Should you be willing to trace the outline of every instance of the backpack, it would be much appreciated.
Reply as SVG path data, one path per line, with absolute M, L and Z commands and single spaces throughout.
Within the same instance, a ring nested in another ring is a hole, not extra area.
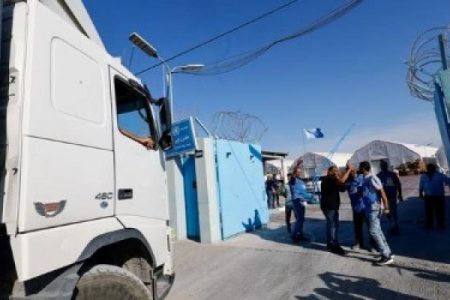
M 363 180 L 362 184 L 362 188 L 363 200 L 365 204 L 367 204 L 371 205 L 376 203 L 379 201 L 380 197 L 378 190 L 373 186 L 372 181 L 372 176 L 369 176 Z

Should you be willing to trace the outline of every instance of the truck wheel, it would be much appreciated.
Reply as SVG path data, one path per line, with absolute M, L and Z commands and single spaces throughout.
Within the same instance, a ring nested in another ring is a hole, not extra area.
M 133 300 L 144 300 L 153 299 L 150 292 L 139 278 L 130 272 L 119 267 L 108 265 L 98 265 L 95 266 L 81 277 L 76 287 L 74 295 L 74 300 L 122 300 L 126 299 Z

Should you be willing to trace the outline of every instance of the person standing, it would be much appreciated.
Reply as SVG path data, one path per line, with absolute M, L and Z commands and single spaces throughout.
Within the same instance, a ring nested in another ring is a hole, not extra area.
M 328 168 L 327 175 L 322 179 L 321 186 L 321 198 L 320 205 L 326 219 L 326 229 L 327 249 L 332 252 L 341 255 L 345 255 L 345 251 L 340 245 L 338 238 L 339 222 L 340 192 L 345 192 L 345 182 L 350 174 L 351 168 L 348 168 L 344 176 L 340 177 L 340 172 L 336 166 L 332 166 Z
M 360 171 L 364 176 L 362 183 L 362 188 L 363 200 L 365 207 L 365 212 L 369 222 L 369 233 L 376 243 L 377 248 L 381 255 L 380 259 L 374 263 L 378 265 L 387 265 L 393 263 L 393 258 L 392 253 L 381 228 L 380 220 L 381 212 L 388 216 L 390 212 L 389 209 L 388 201 L 381 182 L 379 178 L 371 173 L 371 167 L 369 162 L 365 161 L 360 163 L 359 168 Z
M 292 233 L 291 226 L 291 219 L 292 213 L 294 210 L 292 202 L 291 192 L 290 190 L 289 183 L 291 179 L 292 175 L 290 173 L 286 176 L 288 176 L 288 184 L 285 185 L 284 189 L 285 195 L 284 193 L 285 199 L 285 220 L 288 233 L 290 234 Z M 294 211 L 294 215 L 295 217 L 295 213 Z
M 267 203 L 269 209 L 273 209 L 274 207 L 274 182 L 273 178 L 271 174 L 267 175 L 266 185 Z
M 275 173 L 273 176 L 273 185 L 274 191 L 273 189 L 274 198 L 273 203 L 274 201 L 274 208 L 279 207 L 280 207 L 280 203 L 279 199 L 280 199 L 281 186 L 282 184 L 279 178 Z
M 400 180 L 396 173 L 388 170 L 388 163 L 383 160 L 380 163 L 381 172 L 377 174 L 382 184 L 387 197 L 390 211 L 389 218 L 391 225 L 390 234 L 399 234 L 398 214 L 397 205 L 397 200 L 403 201 L 402 193 L 402 189 Z
M 429 229 L 433 228 L 434 222 L 434 216 L 436 216 L 438 228 L 443 230 L 445 227 L 444 221 L 445 217 L 445 191 L 444 186 L 449 184 L 449 180 L 444 174 L 437 172 L 436 165 L 432 164 L 428 164 L 426 168 L 426 173 L 421 176 L 419 186 L 419 194 L 420 198 L 424 199 L 425 203 L 425 228 Z
M 357 174 L 356 170 L 352 168 L 350 172 L 349 176 L 345 184 L 346 189 L 348 193 L 350 199 L 353 215 L 354 234 L 355 238 L 355 244 L 351 247 L 353 248 L 357 246 L 361 249 L 365 249 L 363 231 L 364 222 L 369 229 L 369 223 L 366 217 L 365 212 L 365 207 L 362 196 L 362 188 L 363 174 Z M 373 238 L 369 237 L 369 245 L 368 250 L 371 251 L 375 247 L 375 243 Z M 351 168 L 348 165 L 347 168 Z
M 358 175 L 355 170 L 351 170 L 349 177 L 345 185 L 350 199 L 353 215 L 354 234 L 355 238 L 355 244 L 354 246 L 358 245 L 360 249 L 364 248 L 363 229 L 364 219 L 364 204 L 362 200 L 362 194 L 360 191 L 362 184 L 363 175 Z
M 307 240 L 304 235 L 303 230 L 304 221 L 305 217 L 306 203 L 307 199 L 311 196 L 306 190 L 306 186 L 304 182 L 300 178 L 300 169 L 296 167 L 293 171 L 291 179 L 289 181 L 289 185 L 291 193 L 292 203 L 293 209 L 296 216 L 296 220 L 295 224 L 294 229 L 291 235 L 291 238 L 294 243 L 297 243 L 303 240 Z

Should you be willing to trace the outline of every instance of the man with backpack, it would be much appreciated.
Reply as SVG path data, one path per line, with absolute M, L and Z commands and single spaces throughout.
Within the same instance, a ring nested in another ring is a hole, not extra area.
M 371 167 L 369 162 L 365 161 L 360 163 L 359 170 L 364 177 L 361 185 L 363 200 L 365 207 L 365 212 L 369 222 L 369 234 L 374 240 L 381 255 L 380 259 L 375 263 L 378 265 L 388 265 L 393 263 L 393 258 L 392 253 L 381 228 L 380 220 L 381 214 L 390 215 L 388 201 L 381 182 L 379 178 L 371 173 Z

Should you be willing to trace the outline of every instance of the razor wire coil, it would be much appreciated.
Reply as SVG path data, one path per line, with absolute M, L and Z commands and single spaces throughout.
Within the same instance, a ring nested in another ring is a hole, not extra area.
M 224 111 L 214 114 L 213 121 L 214 127 L 212 133 L 217 138 L 237 141 L 243 143 L 260 143 L 263 136 L 267 131 L 267 128 L 262 120 L 256 116 L 238 111 Z
M 448 25 L 429 29 L 419 35 L 414 42 L 410 51 L 410 56 L 407 62 L 408 67 L 406 81 L 409 89 L 412 95 L 426 101 L 432 102 L 434 98 L 436 76 L 442 68 L 441 52 L 439 48 L 438 37 L 439 35 L 443 35 L 445 44 L 447 48 L 450 48 L 450 41 L 449 37 L 450 31 L 450 25 Z

